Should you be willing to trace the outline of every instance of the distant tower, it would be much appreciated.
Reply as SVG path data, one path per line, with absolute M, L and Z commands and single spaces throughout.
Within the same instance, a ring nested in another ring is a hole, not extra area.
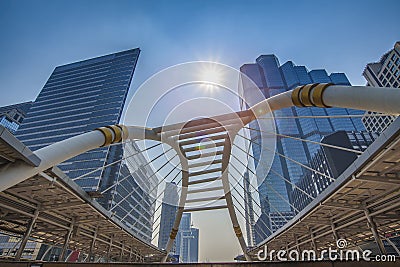
M 180 224 L 179 229 L 176 240 L 176 254 L 179 254 L 181 262 L 187 263 L 194 262 L 198 262 L 199 237 L 199 229 L 192 227 L 191 222 L 191 213 L 183 213 L 182 219 Z
M 161 249 L 165 249 L 174 223 L 176 214 L 178 207 L 178 202 L 179 198 L 178 193 L 178 188 L 176 184 L 172 182 L 171 183 L 167 182 L 165 186 L 164 194 L 161 211 L 160 228 L 158 242 L 158 247 Z M 171 253 L 175 253 L 176 247 L 176 239 L 175 239 L 173 248 L 171 249 Z
M 363 75 L 367 81 L 367 86 L 382 87 L 387 87 L 400 88 L 400 40 L 394 46 L 394 48 L 382 56 L 379 62 L 371 63 L 367 64 L 363 72 Z M 381 133 L 395 120 L 397 116 L 380 116 L 374 117 L 373 115 L 378 113 L 367 111 L 362 119 L 363 125 L 364 123 L 366 129 L 370 132 Z
M 247 240 L 247 245 L 249 246 L 253 246 L 255 241 L 255 236 L 254 229 L 255 221 L 254 214 L 253 201 L 251 192 L 250 187 L 250 182 L 249 173 L 250 172 L 246 171 L 243 176 L 244 178 L 243 183 L 244 187 L 245 215 L 246 226 Z

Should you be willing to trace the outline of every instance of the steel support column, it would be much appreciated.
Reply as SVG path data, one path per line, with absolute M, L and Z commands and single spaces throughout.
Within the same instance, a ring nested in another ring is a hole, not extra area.
M 379 235 L 376 224 L 372 217 L 368 208 L 367 207 L 364 211 L 368 224 L 369 228 L 370 228 L 376 242 L 378 246 L 379 250 L 381 254 L 386 254 L 386 251 L 383 243 Z
M 294 234 L 294 237 L 296 249 L 300 254 L 300 249 L 297 235 Z
M 106 261 L 107 263 L 110 262 L 111 251 L 112 249 L 114 235 L 111 235 L 110 240 L 107 251 L 106 257 Z
M 30 221 L 27 227 L 27 229 L 21 241 L 20 247 L 19 248 L 15 256 L 15 260 L 19 261 L 20 260 L 27 243 L 30 235 L 32 231 L 38 217 L 40 210 L 39 206 L 35 211 L 33 216 Z
M 132 260 L 133 248 L 131 247 L 130 246 L 129 259 L 129 260 L 127 261 L 132 262 Z
M 68 247 L 69 242 L 74 228 L 74 221 L 73 219 L 70 225 L 70 228 L 66 234 L 65 237 L 63 246 L 60 254 L 59 259 L 58 261 L 62 262 Z
M 98 226 L 97 226 L 94 232 L 93 238 L 91 243 L 89 252 L 88 257 L 89 263 L 92 259 L 92 256 L 94 259 L 94 253 L 93 255 L 95 243 L 97 238 L 98 230 Z
M 121 250 L 119 260 L 119 262 L 122 262 L 123 260 L 125 245 L 123 241 L 121 244 Z
M 331 221 L 331 224 L 332 234 L 335 242 L 337 242 L 340 238 L 336 230 L 336 229 L 335 225 L 333 221 Z
M 314 250 L 315 251 L 317 251 L 317 247 L 314 234 L 311 228 L 309 228 L 310 238 L 311 243 L 312 247 Z

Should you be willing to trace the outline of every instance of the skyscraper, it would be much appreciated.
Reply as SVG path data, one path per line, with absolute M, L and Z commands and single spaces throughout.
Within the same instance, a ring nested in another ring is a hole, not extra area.
M 27 111 L 28 111 L 32 104 L 32 102 L 30 101 L 28 102 L 0 107 L 0 125 L 2 125 L 7 128 L 10 132 L 15 133 L 18 129 L 23 120 L 26 116 Z
M 192 227 L 191 222 L 191 213 L 183 213 L 183 214 L 176 240 L 176 254 L 179 254 L 180 261 L 186 263 L 194 262 L 198 262 L 199 237 L 199 229 Z
M 250 136 L 253 141 L 252 148 L 256 170 L 256 174 L 262 182 L 258 185 L 261 207 L 263 216 L 257 221 L 256 235 L 262 235 L 255 240 L 261 240 L 280 227 L 295 214 L 290 192 L 303 174 L 303 167 L 297 163 L 306 164 L 318 150 L 320 146 L 309 142 L 304 142 L 291 138 L 277 137 L 276 148 L 277 152 L 272 163 L 271 169 L 266 175 L 258 165 L 264 164 L 260 156 L 262 149 L 260 145 L 261 136 L 259 132 L 260 128 L 257 122 L 251 122 L 250 127 Z M 324 109 L 318 108 L 308 108 L 304 109 L 293 107 L 280 110 L 274 112 L 276 132 L 287 136 L 319 142 L 323 136 L 339 130 L 354 131 L 360 131 L 365 130 L 359 118 L 349 118 L 348 115 L 359 115 L 364 112 L 356 110 L 337 108 Z M 320 69 L 308 71 L 305 66 L 296 66 L 291 60 L 280 66 L 278 58 L 274 55 L 262 55 L 256 59 L 256 63 L 243 65 L 240 69 L 242 73 L 246 75 L 253 81 L 265 98 L 293 89 L 299 85 L 314 83 L 332 83 L 346 85 L 350 84 L 344 73 L 333 73 L 329 75 L 324 69 Z M 255 87 L 247 83 L 242 83 L 240 95 L 247 103 L 241 104 L 242 108 L 253 105 L 260 100 L 255 97 Z M 264 230 L 260 233 L 260 227 L 269 228 Z M 310 118 L 313 116 L 322 116 L 319 118 Z
M 177 210 L 179 197 L 178 193 L 178 189 L 176 184 L 172 182 L 171 183 L 167 182 L 165 187 L 162 205 L 161 212 L 160 226 L 158 242 L 158 247 L 161 249 L 165 249 L 174 223 L 175 217 Z M 173 248 L 171 249 L 171 253 L 176 253 L 176 240 L 175 240 Z
M 382 56 L 379 62 L 371 63 L 367 64 L 363 72 L 363 75 L 367 81 L 367 86 L 381 87 L 385 87 L 400 88 L 400 40 L 394 46 L 394 48 L 386 53 Z M 371 132 L 380 133 L 386 129 L 396 118 L 396 116 L 380 116 L 374 117 L 373 115 L 378 113 L 367 111 L 363 117 L 362 121 L 366 129 Z
M 244 199 L 245 209 L 245 220 L 246 224 L 247 242 L 248 246 L 253 246 L 255 241 L 255 233 L 254 229 L 255 221 L 254 214 L 253 199 L 250 187 L 250 182 L 249 173 L 250 172 L 246 171 L 243 176 Z
M 140 49 L 136 48 L 56 67 L 31 107 L 26 118 L 17 132 L 16 136 L 30 148 L 34 151 L 48 145 L 95 129 L 100 127 L 119 123 L 139 55 Z M 124 153 L 122 145 L 117 145 L 95 149 L 77 156 L 57 166 L 86 191 L 90 192 L 95 191 L 102 194 L 98 201 L 116 217 L 128 226 L 141 238 L 147 241 L 151 241 L 154 205 L 152 199 L 156 192 L 150 194 L 148 190 L 156 178 L 148 167 L 143 156 L 139 155 L 132 157 L 140 149 L 133 143 L 126 143 L 124 147 Z
M 173 246 L 169 254 L 179 255 L 179 262 L 198 262 L 199 231 L 200 230 L 191 226 L 191 213 L 183 213 L 176 238 L 175 238 Z M 173 182 L 166 182 L 161 210 L 160 227 L 158 242 L 158 247 L 165 250 L 175 219 L 176 213 L 178 209 L 178 203 L 179 199 L 178 190 L 178 186 Z
M 34 102 L 16 136 L 33 151 L 45 146 L 95 129 L 99 127 L 116 124 L 120 119 L 140 51 L 139 48 L 125 51 L 78 62 L 56 67 Z M 105 147 L 90 151 L 66 161 L 58 165 L 72 180 L 88 172 L 103 166 L 113 149 L 112 147 Z M 101 170 L 90 175 L 75 180 L 82 188 L 88 191 L 93 191 L 99 188 L 104 175 Z

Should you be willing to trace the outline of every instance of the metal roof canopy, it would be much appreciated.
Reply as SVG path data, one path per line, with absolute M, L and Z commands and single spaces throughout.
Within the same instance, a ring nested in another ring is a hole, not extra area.
M 27 147 L 22 143 L 11 133 L 3 126 L 0 125 L 0 166 L 18 160 L 22 160 L 28 164 L 32 166 L 36 167 L 40 164 L 41 160 Z
M 121 249 L 124 248 L 123 261 L 129 261 L 131 255 L 145 257 L 151 261 L 160 260 L 166 253 L 136 237 L 130 229 L 115 218 L 111 217 L 111 213 L 102 207 L 56 166 L 52 168 L 40 173 L 0 193 L 0 231 L 11 234 L 24 236 L 31 220 L 35 215 L 35 211 L 39 210 L 38 218 L 30 236 L 32 240 L 63 247 L 67 233 L 72 230 L 72 234 L 68 244 L 69 249 L 78 250 L 82 252 L 89 253 L 91 243 L 96 235 L 96 241 L 92 252 L 96 255 L 106 255 L 111 244 L 110 257 L 116 259 L 121 259 Z M 25 146 L 7 131 L 1 128 L 0 151 L 1 164 L 8 163 L 23 159 L 33 165 L 39 159 Z
M 400 232 L 400 135 L 400 119 L 398 118 L 368 148 L 362 155 L 358 158 L 331 184 L 304 209 L 285 225 L 248 252 L 255 260 L 258 251 L 266 244 L 269 251 L 284 249 L 310 249 L 315 245 L 318 251 L 329 248 L 336 248 L 336 241 L 334 237 L 346 239 L 350 247 L 358 246 L 374 239 L 370 226 L 367 222 L 367 212 L 377 226 L 379 235 L 384 238 L 386 235 Z

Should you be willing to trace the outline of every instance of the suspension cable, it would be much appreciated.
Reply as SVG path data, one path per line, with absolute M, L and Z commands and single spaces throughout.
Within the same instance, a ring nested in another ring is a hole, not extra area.
M 297 164 L 303 167 L 304 168 L 316 173 L 325 177 L 331 180 L 331 181 L 335 181 L 335 179 L 325 174 L 313 169 L 310 167 L 299 162 L 284 155 L 267 147 L 263 148 L 263 146 L 257 142 L 253 141 L 242 135 L 238 134 L 236 134 L 243 138 L 247 139 L 247 140 L 256 144 L 260 146 L 263 151 L 267 150 L 276 154 Z
M 276 174 L 281 178 L 292 185 L 293 186 L 298 189 L 298 190 L 306 195 L 311 198 L 314 199 L 314 197 L 309 194 L 302 189 L 294 183 L 292 182 L 288 179 L 283 176 L 271 168 L 270 167 L 270 171 L 274 172 Z M 235 144 L 233 145 L 235 146 L 245 153 L 245 154 L 258 161 L 254 156 L 244 150 L 239 146 Z M 261 162 L 261 166 L 264 166 L 265 163 L 263 162 Z M 257 189 L 256 189 L 252 186 L 255 190 L 259 193 Z M 253 173 L 255 172 L 250 171 Z M 247 168 L 250 170 L 248 167 Z M 257 175 L 256 177 L 258 178 Z
M 178 163 L 165 177 L 161 180 L 148 192 L 149 194 L 155 190 L 161 184 L 179 165 Z M 140 205 L 144 203 L 142 201 L 145 199 L 142 199 L 141 202 L 137 203 L 129 212 L 129 214 Z M 157 200 L 161 195 L 164 192 L 161 192 L 150 204 L 149 202 L 149 206 L 152 206 Z M 181 169 L 175 176 L 172 180 L 171 182 L 173 182 L 178 176 L 181 172 Z M 123 219 L 125 219 L 125 218 L 128 214 L 124 216 Z M 133 224 L 132 228 L 134 226 Z
M 158 146 L 162 144 L 163 143 L 159 143 L 157 144 L 152 146 L 137 152 L 137 153 L 132 154 L 125 157 L 123 157 L 120 159 L 104 166 L 97 168 L 96 169 L 82 175 L 71 180 L 75 180 L 83 178 L 98 171 L 113 165 L 131 157 L 132 157 L 146 151 Z
M 166 179 L 173 170 L 176 169 L 178 165 L 180 164 L 176 165 L 172 171 L 161 180 L 154 188 L 157 187 L 158 189 L 159 184 Z M 151 206 L 156 202 L 163 192 L 161 192 L 154 200 L 149 206 Z M 124 218 L 134 210 L 137 206 L 141 204 L 142 203 L 138 203 L 137 205 L 132 208 L 131 209 L 128 214 L 124 216 Z M 172 183 L 175 180 L 182 171 L 180 170 L 171 181 Z M 162 205 L 159 205 L 157 209 L 154 212 L 154 214 L 159 210 Z M 137 224 L 137 220 L 131 227 L 132 228 Z M 178 184 L 182 181 L 182 177 L 178 183 L 176 184 Z
M 232 194 L 233 197 L 236 201 L 241 207 L 245 212 L 245 208 L 243 206 L 235 196 L 236 195 Z M 268 225 L 267 226 L 263 220 L 261 220 L 261 221 L 266 228 L 272 233 L 273 232 Z M 237 192 L 239 196 L 241 196 L 244 201 L 245 201 L 238 190 L 234 187 L 233 187 L 231 183 L 231 187 Z M 245 220 L 246 222 L 246 219 L 244 215 L 243 214 L 239 208 L 234 205 Z M 260 215 L 255 214 L 260 218 L 262 214 L 262 211 Z M 264 229 L 260 228 L 267 237 L 268 235 L 262 230 Z M 253 229 L 256 230 L 258 234 L 260 234 L 257 230 L 258 229 Z M 275 226 L 277 226 L 275 222 L 273 222 Z
M 269 132 L 258 129 L 247 127 L 243 127 L 246 129 L 264 133 L 271 134 L 282 137 L 297 140 L 304 142 L 307 142 L 315 144 L 322 146 L 328 147 L 345 151 L 361 154 L 364 153 L 361 151 L 352 149 L 338 146 L 333 145 L 319 142 L 306 139 L 304 139 L 292 136 L 281 134 L 273 132 Z
M 268 201 L 269 205 L 283 218 L 287 223 L 288 221 L 277 208 L 273 205 L 272 204 L 270 201 Z M 233 166 L 237 173 L 242 177 L 243 177 L 239 170 L 232 164 L 229 165 Z M 239 181 L 234 178 L 234 177 L 231 173 L 231 177 L 244 189 L 244 188 Z M 258 204 L 258 202 L 257 204 L 262 211 L 261 205 L 260 207 Z M 251 184 L 250 185 L 255 189 Z M 260 194 L 258 191 L 258 190 L 256 191 Z
M 120 201 L 112 207 L 109 211 L 112 211 L 113 210 L 118 206 L 130 196 L 134 193 L 138 191 L 135 190 L 131 192 Z M 155 175 L 163 168 L 169 163 L 170 163 L 170 161 L 166 161 L 166 163 L 164 164 L 158 169 L 149 177 L 147 178 L 149 179 L 153 177 Z M 177 155 L 176 153 L 172 159 L 171 157 L 171 160 L 177 156 Z
M 285 202 L 294 209 L 295 209 L 298 214 L 299 210 L 286 199 L 279 193 L 270 185 L 267 183 L 265 184 L 271 189 Z M 259 180 L 259 177 L 249 168 L 241 161 L 234 155 L 232 153 L 232 156 L 246 168 L 254 175 L 256 176 L 257 180 Z M 232 166 L 234 165 L 232 164 L 231 164 Z

